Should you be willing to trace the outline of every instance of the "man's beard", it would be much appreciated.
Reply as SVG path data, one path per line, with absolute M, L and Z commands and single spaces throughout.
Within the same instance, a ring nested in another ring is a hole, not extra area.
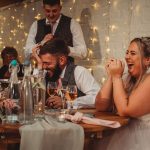
M 59 79 L 62 72 L 62 69 L 60 68 L 58 63 L 57 63 L 53 71 L 52 72 L 52 76 L 48 75 L 50 74 L 48 72 L 46 76 L 47 81 L 54 82 L 55 82 Z M 46 70 L 49 71 L 49 69 Z

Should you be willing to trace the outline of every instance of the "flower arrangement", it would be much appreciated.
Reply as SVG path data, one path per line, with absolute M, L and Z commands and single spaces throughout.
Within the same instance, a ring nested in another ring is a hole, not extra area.
M 19 106 L 16 104 L 14 100 L 10 99 L 4 99 L 6 100 L 1 100 L 0 103 L 0 118 L 3 119 L 6 115 L 14 113 L 15 114 L 17 114 Z

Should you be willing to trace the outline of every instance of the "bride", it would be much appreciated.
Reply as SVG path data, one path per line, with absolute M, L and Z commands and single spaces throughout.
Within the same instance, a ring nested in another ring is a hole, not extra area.
M 127 116 L 131 117 L 130 123 L 126 126 L 122 127 L 114 132 L 113 134 L 109 136 L 104 138 L 98 142 L 98 144 L 95 149 L 104 150 L 150 150 L 150 141 L 149 143 L 150 137 L 150 74 L 148 71 L 150 64 L 150 37 L 145 37 L 143 38 L 136 38 L 132 40 L 129 46 L 125 57 L 128 68 L 128 75 L 124 80 L 122 77 L 124 69 L 124 63 L 119 60 L 115 59 L 110 59 L 106 65 L 106 69 L 108 74 L 108 78 L 104 85 L 97 95 L 95 104 L 97 111 L 105 111 L 111 109 L 113 103 L 114 102 L 117 111 L 120 116 Z

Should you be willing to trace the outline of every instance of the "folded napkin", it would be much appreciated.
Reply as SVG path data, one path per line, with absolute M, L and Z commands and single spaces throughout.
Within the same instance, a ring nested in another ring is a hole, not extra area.
M 20 150 L 83 150 L 84 142 L 84 132 L 82 127 L 76 124 L 69 122 L 61 123 L 49 116 L 46 116 L 42 121 L 38 121 L 31 125 L 25 125 L 19 128 L 21 135 Z
M 72 121 L 73 122 L 78 122 L 82 121 L 83 123 L 95 125 L 100 125 L 113 128 L 119 128 L 121 126 L 119 122 L 115 121 L 103 120 L 104 119 L 92 118 L 84 116 L 84 114 L 79 112 L 76 112 L 75 115 L 71 115 L 67 114 L 66 113 L 65 118 Z

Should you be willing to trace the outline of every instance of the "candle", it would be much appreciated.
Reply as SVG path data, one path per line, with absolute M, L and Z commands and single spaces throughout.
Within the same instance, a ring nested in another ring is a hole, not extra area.
M 38 111 L 41 112 L 42 110 L 42 102 L 39 102 L 38 105 Z
M 58 119 L 60 122 L 64 122 L 65 121 L 65 117 L 64 114 L 60 114 L 58 117 Z

